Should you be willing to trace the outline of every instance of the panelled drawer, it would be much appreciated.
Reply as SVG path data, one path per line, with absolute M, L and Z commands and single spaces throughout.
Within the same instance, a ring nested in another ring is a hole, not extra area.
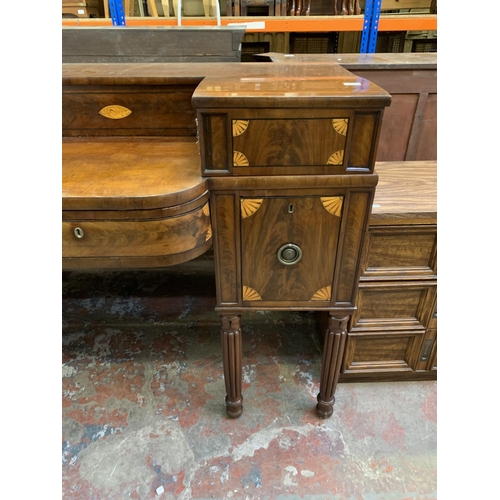
M 196 136 L 195 113 L 191 105 L 191 97 L 195 87 L 185 86 L 151 86 L 146 88 L 132 86 L 128 88 L 108 86 L 110 87 L 73 87 L 63 92 L 62 118 L 63 136 L 134 136 L 138 135 L 157 136 Z
M 342 371 L 344 374 L 354 373 L 407 372 L 414 371 L 418 362 L 419 348 L 423 331 L 410 331 L 408 332 L 385 332 L 373 334 L 349 334 L 347 342 Z
M 437 279 L 437 229 L 435 225 L 411 225 L 407 226 L 370 226 L 368 240 L 365 249 L 360 280 L 362 282 L 400 279 L 404 280 L 427 279 Z
M 436 294 L 436 281 L 423 282 L 383 282 L 361 283 L 358 292 L 358 308 L 352 317 L 348 335 L 342 370 L 345 375 L 354 374 L 395 375 L 399 372 L 414 372 L 426 368 L 428 360 L 421 364 L 420 359 L 423 342 L 427 337 L 428 329 L 434 309 Z
M 358 292 L 358 307 L 351 320 L 350 332 L 400 331 L 410 329 L 419 329 L 425 331 L 433 311 L 436 292 L 436 282 L 409 282 L 403 285 L 399 282 L 369 283 L 361 283 Z

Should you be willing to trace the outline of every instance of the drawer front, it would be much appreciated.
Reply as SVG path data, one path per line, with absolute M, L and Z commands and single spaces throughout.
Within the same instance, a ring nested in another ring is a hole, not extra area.
M 420 329 L 425 331 L 433 311 L 436 293 L 436 283 L 399 283 L 361 283 L 358 292 L 358 308 L 352 316 L 351 331 L 360 331 L 364 332 L 375 331 L 385 332 L 409 329 Z
M 174 88 L 166 86 L 164 87 L 132 88 L 122 91 L 105 88 L 86 89 L 79 92 L 76 88 L 63 93 L 62 114 L 63 136 L 132 136 L 137 135 L 160 136 L 196 136 L 195 113 L 191 105 L 191 98 L 194 88 L 184 87 Z
M 232 119 L 233 164 L 237 167 L 303 166 L 310 165 L 344 165 L 344 160 L 349 122 L 349 118 L 337 118 L 311 119 L 253 119 L 249 120 L 237 119 Z
M 285 303 L 292 301 L 328 305 L 331 299 L 331 293 L 344 198 L 343 196 L 321 198 L 316 197 L 241 198 L 242 287 L 243 304 L 249 306 L 260 306 L 262 302 Z
M 436 256 L 437 248 L 437 235 L 436 226 L 405 226 L 383 227 L 370 227 L 368 242 L 363 260 L 361 281 L 374 280 L 407 279 L 435 279 L 437 272 Z
M 340 174 L 348 172 L 365 173 L 373 172 L 378 132 L 382 115 L 380 111 L 369 112 L 340 109 L 333 111 L 327 108 L 314 110 L 314 119 L 310 108 L 282 109 L 270 107 L 266 109 L 260 108 L 231 109 L 227 112 L 221 109 L 198 110 L 198 122 L 200 126 L 200 147 L 204 174 L 218 176 L 223 172 L 240 175 Z
M 415 369 L 418 357 L 418 348 L 423 333 L 418 332 L 399 332 L 384 334 L 348 334 L 342 373 L 372 373 L 411 371 Z
M 208 204 L 203 207 L 182 216 L 156 220 L 136 221 L 119 220 L 101 221 L 64 221 L 62 225 L 62 258 L 124 257 L 152 257 L 179 254 L 184 253 L 201 246 L 209 240 L 212 236 Z

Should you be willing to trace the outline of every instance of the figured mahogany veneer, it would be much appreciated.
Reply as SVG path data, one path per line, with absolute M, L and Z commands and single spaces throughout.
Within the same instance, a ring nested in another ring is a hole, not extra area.
M 392 165 L 374 167 L 383 114 L 391 99 L 385 90 L 335 64 L 220 64 L 212 63 L 174 64 L 63 64 L 63 269 L 163 267 L 195 258 L 213 245 L 216 266 L 217 310 L 220 316 L 227 413 L 234 418 L 242 414 L 242 319 L 245 311 L 257 309 L 312 310 L 325 312 L 323 357 L 317 411 L 322 419 L 332 415 L 336 385 L 344 377 L 366 376 L 380 371 L 394 373 L 435 372 L 435 250 L 432 211 L 404 210 L 397 197 L 384 197 L 384 175 Z M 387 190 L 400 189 L 401 181 L 387 183 Z M 404 181 L 406 174 L 392 170 L 393 177 Z M 410 191 L 418 192 L 418 181 L 413 180 Z
M 124 268 L 162 267 L 191 260 L 205 252 L 211 245 L 211 229 L 207 186 L 200 174 L 198 148 L 193 140 L 171 142 L 154 140 L 122 139 L 64 139 L 62 147 L 63 175 L 63 207 L 62 240 L 63 269 Z

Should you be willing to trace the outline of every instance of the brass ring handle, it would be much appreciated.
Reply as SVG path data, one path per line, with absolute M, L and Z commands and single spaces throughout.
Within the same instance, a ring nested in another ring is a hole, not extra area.
M 299 246 L 289 243 L 280 247 L 277 253 L 277 257 L 280 263 L 287 265 L 293 265 L 297 263 L 301 260 L 302 256 L 302 251 Z
M 74 230 L 74 235 L 75 233 L 76 238 L 80 239 L 83 238 L 84 234 L 84 232 L 80 227 L 76 227 Z

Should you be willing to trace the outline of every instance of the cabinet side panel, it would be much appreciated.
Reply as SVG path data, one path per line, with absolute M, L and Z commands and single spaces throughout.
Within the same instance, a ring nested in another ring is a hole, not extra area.
M 346 230 L 338 268 L 338 277 L 337 281 L 336 292 L 333 297 L 334 301 L 337 305 L 353 305 L 354 300 L 354 296 L 356 292 L 360 261 L 360 256 L 367 224 L 367 216 L 373 195 L 373 192 L 352 192 L 349 197 L 348 208 L 345 223 Z
M 238 303 L 237 262 L 237 251 L 235 200 L 234 195 L 212 195 L 211 204 L 213 214 L 214 236 L 214 245 L 216 260 L 217 300 L 219 305 L 229 304 L 234 305 Z
M 205 170 L 229 170 L 229 165 L 227 147 L 228 142 L 227 135 L 227 114 L 202 114 L 203 126 L 203 139 L 205 144 L 203 161 Z
M 352 168 L 359 169 L 366 169 L 371 170 L 373 166 L 376 127 L 379 116 L 378 114 L 363 114 L 359 113 L 355 115 L 351 148 L 348 161 L 348 169 Z

